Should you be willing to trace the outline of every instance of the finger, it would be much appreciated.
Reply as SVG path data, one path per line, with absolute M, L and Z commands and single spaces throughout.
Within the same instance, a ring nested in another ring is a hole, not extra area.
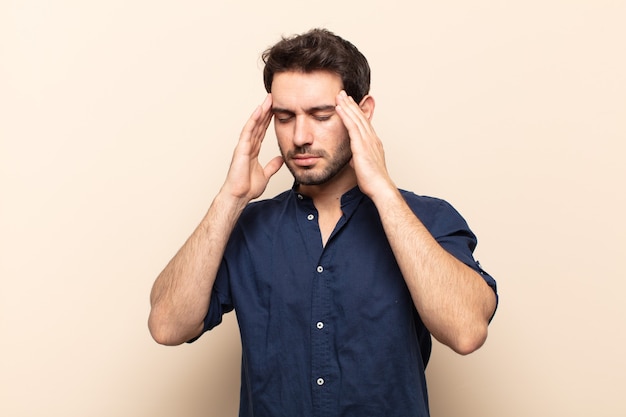
M 338 106 L 337 113 L 341 118 L 344 125 L 348 131 L 351 141 L 353 147 L 358 143 L 362 143 L 366 138 L 370 136 L 369 132 L 363 125 L 362 121 L 357 118 L 352 111 L 351 111 L 345 106 Z
M 272 101 L 271 94 L 268 94 L 263 102 L 260 106 L 260 113 L 257 119 L 257 122 L 253 129 L 252 133 L 255 137 L 257 139 L 261 141 L 263 140 L 268 127 L 273 116 L 271 109 Z
M 272 116 L 270 109 L 271 109 L 271 96 L 268 94 L 262 104 L 256 107 L 244 126 L 239 139 L 246 142 L 262 140 L 264 136 Z
M 356 104 L 352 98 L 347 96 L 343 91 L 337 96 L 338 108 L 338 112 L 344 124 L 349 131 L 351 136 L 356 139 L 357 132 L 361 138 L 372 134 L 373 130 L 370 125 L 369 120 L 362 111 L 360 107 Z
M 283 163 L 284 162 L 282 157 L 281 156 L 277 156 L 268 162 L 264 168 L 264 171 L 265 177 L 269 179 L 272 176 L 282 167 Z
M 340 107 L 344 110 L 346 114 L 354 123 L 354 125 L 358 128 L 362 135 L 375 135 L 374 130 L 369 119 L 358 104 L 354 100 L 351 96 L 347 96 L 344 90 L 339 95 L 338 100 L 339 98 Z
M 261 125 L 261 129 L 263 133 L 263 138 L 268 128 L 270 123 L 273 116 L 272 107 L 272 97 L 269 93 L 266 97 L 264 102 L 262 106 L 263 114 L 263 119 Z
M 344 97 L 345 92 L 343 90 L 336 96 L 336 112 L 340 117 L 345 127 L 350 131 L 356 128 L 356 124 L 354 120 L 353 121 L 353 116 L 352 112 L 348 110 L 349 103 L 345 103 L 345 95 Z

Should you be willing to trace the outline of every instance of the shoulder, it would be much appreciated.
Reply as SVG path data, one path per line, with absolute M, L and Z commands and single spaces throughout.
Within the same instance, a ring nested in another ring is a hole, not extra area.
M 429 217 L 436 216 L 439 211 L 452 206 L 446 201 L 440 198 L 429 196 L 419 195 L 407 190 L 399 189 L 402 196 L 412 210 L 421 217 L 422 216 L 429 218 Z
M 291 190 L 287 190 L 271 198 L 250 202 L 246 207 L 240 216 L 239 223 L 244 223 L 255 222 L 259 219 L 263 219 L 266 223 L 280 216 L 295 198 L 294 194 Z
M 459 212 L 447 201 L 443 199 L 435 197 L 418 195 L 412 192 L 400 189 L 399 191 L 411 209 L 422 222 L 429 228 L 437 228 L 437 226 L 450 226 L 467 228 L 466 222 Z
M 399 191 L 405 200 L 411 207 L 415 206 L 424 209 L 435 210 L 442 204 L 447 204 L 446 201 L 440 198 L 415 194 L 414 192 L 401 189 Z

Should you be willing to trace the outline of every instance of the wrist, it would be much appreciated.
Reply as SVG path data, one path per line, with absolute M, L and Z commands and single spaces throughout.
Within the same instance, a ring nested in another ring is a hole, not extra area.
M 230 192 L 226 187 L 222 187 L 214 199 L 213 204 L 218 207 L 226 212 L 233 212 L 240 213 L 247 205 L 251 200 L 247 196 L 243 197 Z
M 400 203 L 404 203 L 404 199 L 401 194 L 397 187 L 393 184 L 377 187 L 374 192 L 369 195 L 372 200 L 378 209 L 380 211 L 386 208 L 395 206 Z
M 401 198 L 401 196 L 395 184 L 390 180 L 368 188 L 368 191 L 364 191 L 365 195 L 366 194 L 373 200 L 375 204 L 383 203 L 390 200 L 390 199 Z

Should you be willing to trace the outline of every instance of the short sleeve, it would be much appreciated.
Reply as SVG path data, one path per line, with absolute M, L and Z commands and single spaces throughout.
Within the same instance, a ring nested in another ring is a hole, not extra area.
M 441 199 L 417 195 L 406 191 L 402 191 L 405 199 L 415 214 L 422 222 L 440 245 L 453 256 L 477 272 L 493 290 L 498 298 L 496 280 L 483 269 L 479 262 L 474 258 L 473 253 L 477 245 L 477 238 L 459 212 L 449 203 Z
M 231 297 L 229 275 L 229 269 L 225 257 L 221 263 L 211 294 L 211 297 L 208 311 L 204 319 L 204 327 L 201 334 L 188 342 L 191 343 L 197 340 L 201 335 L 219 325 L 222 321 L 223 315 L 233 310 L 233 305 Z
M 495 279 L 484 270 L 478 261 L 474 258 L 473 253 L 477 245 L 477 239 L 474 233 L 470 229 L 464 218 L 446 201 L 440 200 L 439 205 L 432 220 L 432 222 L 428 228 L 431 233 L 436 240 L 442 247 L 456 258 L 476 271 L 494 291 L 497 296 L 497 287 Z

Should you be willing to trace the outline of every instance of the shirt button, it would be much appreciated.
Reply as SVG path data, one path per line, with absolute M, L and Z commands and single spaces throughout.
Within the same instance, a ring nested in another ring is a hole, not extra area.
M 319 321 L 321 322 L 317 322 L 316 326 L 318 329 L 322 329 L 324 326 L 323 322 Z
M 314 215 L 313 214 L 309 214 L 307 217 L 308 220 L 312 220 L 314 219 Z
M 320 386 L 323 385 L 325 381 L 324 380 L 323 378 L 318 378 L 316 382 L 318 383 L 316 384 Z
M 300 194 L 298 194 L 297 197 L 300 201 L 301 200 L 303 199 L 303 196 Z
M 322 273 L 324 269 L 322 266 L 318 266 L 317 268 L 317 272 L 320 273 Z

